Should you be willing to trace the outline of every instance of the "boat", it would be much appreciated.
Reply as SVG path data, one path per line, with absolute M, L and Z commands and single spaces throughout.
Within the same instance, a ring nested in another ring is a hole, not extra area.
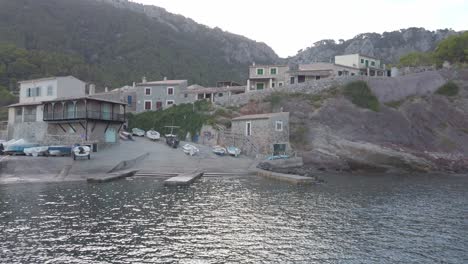
M 49 146 L 48 150 L 46 154 L 46 155 L 55 156 L 66 156 L 71 155 L 72 149 L 72 147 L 70 146 Z
M 160 138 L 160 133 L 154 130 L 148 130 L 146 133 L 146 137 L 154 141 L 159 140 Z
M 169 135 L 166 135 L 166 142 L 169 146 L 173 148 L 177 148 L 180 142 L 176 135 L 171 134 L 167 134 Z
M 185 144 L 182 148 L 184 153 L 188 155 L 193 156 L 197 154 L 198 152 L 199 154 L 199 149 L 193 145 L 189 144 Z
M 22 151 L 28 156 L 32 156 L 36 157 L 40 155 L 44 155 L 45 156 L 49 148 L 48 146 L 39 146 L 37 147 L 26 148 Z
M 75 161 L 78 158 L 83 158 L 83 157 L 88 159 L 89 161 L 91 154 L 91 148 L 88 146 L 74 146 L 72 150 L 72 156 Z
M 229 146 L 227 149 L 227 153 L 232 156 L 237 157 L 240 155 L 241 151 L 239 148 L 233 146 Z
M 132 131 L 132 135 L 142 137 L 146 136 L 145 135 L 145 131 L 141 129 L 137 128 L 133 128 Z
M 220 156 L 224 156 L 227 152 L 226 148 L 219 146 L 214 146 L 212 150 L 215 154 Z
M 119 133 L 119 137 L 123 140 L 133 140 L 133 139 L 132 135 L 128 132 L 124 131 L 122 131 Z
M 39 146 L 40 145 L 36 144 L 29 143 L 22 139 L 21 139 L 9 144 L 8 144 L 4 151 L 5 154 L 12 155 L 21 155 L 25 154 L 24 151 L 25 149 Z

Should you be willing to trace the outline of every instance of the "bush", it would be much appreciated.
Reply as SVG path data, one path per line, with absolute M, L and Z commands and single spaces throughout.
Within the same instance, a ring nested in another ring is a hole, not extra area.
M 345 97 L 349 99 L 352 103 L 359 107 L 368 109 L 378 112 L 380 106 L 379 102 L 376 96 L 372 92 L 365 81 L 356 81 L 347 84 L 344 88 L 344 93 Z
M 449 81 L 438 89 L 436 92 L 438 94 L 446 96 L 455 96 L 457 95 L 459 91 L 459 87 L 454 82 L 450 81 Z
M 202 126 L 210 120 L 209 115 L 199 110 L 200 109 L 205 110 L 211 108 L 205 103 L 202 102 L 194 104 L 185 104 L 177 105 L 161 111 L 153 111 L 131 115 L 129 117 L 129 128 L 140 128 L 146 130 L 154 129 L 162 134 L 166 134 L 170 132 L 170 128 L 165 128 L 165 126 L 179 126 L 180 128 L 173 131 L 182 139 L 184 139 L 188 132 L 193 136 L 200 132 Z

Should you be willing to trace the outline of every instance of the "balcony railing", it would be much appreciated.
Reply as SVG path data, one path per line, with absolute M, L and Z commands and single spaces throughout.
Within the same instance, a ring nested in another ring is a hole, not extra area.
M 91 119 L 96 120 L 113 121 L 124 122 L 126 117 L 122 114 L 113 113 L 109 112 L 95 111 L 72 111 L 68 112 L 44 112 L 44 121 L 63 121 L 76 120 Z

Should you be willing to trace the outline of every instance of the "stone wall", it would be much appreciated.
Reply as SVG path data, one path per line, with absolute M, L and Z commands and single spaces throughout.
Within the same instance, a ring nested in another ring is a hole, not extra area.
M 377 77 L 355 76 L 350 76 L 348 77 L 332 78 L 313 81 L 297 84 L 288 85 L 280 87 L 277 87 L 260 91 L 250 91 L 246 93 L 242 94 L 221 97 L 215 102 L 220 105 L 229 106 L 239 106 L 247 104 L 251 100 L 257 100 L 262 99 L 274 92 L 297 93 L 303 93 L 312 94 L 320 92 L 334 87 L 343 85 L 350 82 L 358 80 L 366 80 L 370 78 L 375 78 Z

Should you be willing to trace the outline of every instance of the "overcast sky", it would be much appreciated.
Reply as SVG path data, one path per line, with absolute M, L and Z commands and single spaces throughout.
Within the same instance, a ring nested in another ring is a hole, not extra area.
M 456 30 L 468 30 L 468 0 L 357 0 L 351 1 L 325 0 L 321 1 L 305 0 L 283 0 L 279 1 L 269 0 L 131 0 L 131 1 L 163 7 L 170 12 L 183 15 L 211 27 L 219 27 L 223 30 L 242 35 L 260 42 L 264 42 L 274 49 L 276 53 L 282 57 L 292 56 L 296 54 L 298 50 L 311 46 L 314 42 L 324 39 L 349 39 L 360 33 L 373 32 L 381 33 L 411 27 L 423 27 L 431 30 L 449 28 Z

